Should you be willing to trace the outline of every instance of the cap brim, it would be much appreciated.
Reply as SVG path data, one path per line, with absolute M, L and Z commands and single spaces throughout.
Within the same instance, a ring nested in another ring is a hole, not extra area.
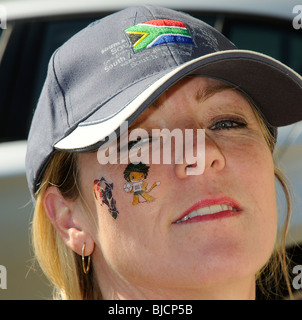
M 53 146 L 58 150 L 73 151 L 88 151 L 98 148 L 112 132 L 117 131 L 124 121 L 128 121 L 130 125 L 141 113 L 165 91 L 171 86 L 187 75 L 194 73 L 203 76 L 215 78 L 230 82 L 246 93 L 254 102 L 270 125 L 275 127 L 284 126 L 302 120 L 302 79 L 300 75 L 282 63 L 266 55 L 246 50 L 231 50 L 229 51 L 222 51 L 206 55 L 190 61 L 177 67 L 168 73 L 164 71 L 141 81 L 124 90 L 113 98 L 74 128 L 62 139 Z M 117 110 L 116 106 L 122 107 L 113 114 L 111 110 Z

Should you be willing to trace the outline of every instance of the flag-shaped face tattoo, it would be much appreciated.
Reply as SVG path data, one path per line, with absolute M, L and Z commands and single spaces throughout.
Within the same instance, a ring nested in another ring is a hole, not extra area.
M 127 29 L 125 31 L 128 36 L 135 51 L 139 51 L 139 50 L 152 47 L 163 44 L 172 43 L 176 43 L 190 45 L 194 45 L 192 38 L 184 23 L 178 21 L 170 20 L 158 19 L 160 20 L 152 20 L 142 23 L 138 24 Z

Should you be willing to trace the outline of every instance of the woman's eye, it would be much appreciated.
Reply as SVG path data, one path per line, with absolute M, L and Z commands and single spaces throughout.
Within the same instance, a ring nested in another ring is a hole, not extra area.
M 119 138 L 118 153 L 122 153 L 127 152 L 133 148 L 142 148 L 145 144 L 150 142 L 152 140 L 148 137 L 149 138 L 143 138 L 139 137 L 135 140 L 131 140 L 127 143 L 129 144 L 120 144 L 120 140 Z
M 232 129 L 237 129 L 246 127 L 247 125 L 246 123 L 235 120 L 220 120 L 210 127 L 211 130 L 215 130 Z
M 134 147 L 141 147 L 146 143 L 148 143 L 152 140 L 151 139 L 150 137 L 146 138 L 143 138 L 143 140 L 140 136 L 138 139 L 133 141 L 129 141 L 128 145 L 128 149 L 129 151 L 132 147 L 136 146 Z
M 128 150 L 130 150 L 134 145 L 138 143 L 139 140 L 135 140 L 137 141 L 130 141 L 128 144 Z

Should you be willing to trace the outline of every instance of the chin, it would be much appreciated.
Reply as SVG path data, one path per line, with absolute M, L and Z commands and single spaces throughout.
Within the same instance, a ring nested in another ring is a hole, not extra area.
M 178 261 L 182 260 L 178 265 L 174 264 L 173 272 L 175 277 L 182 285 L 202 287 L 220 286 L 227 283 L 237 282 L 244 279 L 255 280 L 255 275 L 269 259 L 271 254 L 272 249 L 264 250 L 259 250 L 227 241 L 224 242 L 218 246 L 212 245 L 197 251 L 190 256 L 186 255 L 183 258 L 180 253 Z

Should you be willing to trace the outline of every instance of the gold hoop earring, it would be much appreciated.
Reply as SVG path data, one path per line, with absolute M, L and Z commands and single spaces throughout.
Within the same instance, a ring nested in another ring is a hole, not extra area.
M 90 268 L 91 259 L 90 254 L 88 257 L 87 266 L 85 266 L 85 251 L 86 243 L 84 243 L 82 249 L 82 265 L 84 274 L 87 274 L 89 272 Z

